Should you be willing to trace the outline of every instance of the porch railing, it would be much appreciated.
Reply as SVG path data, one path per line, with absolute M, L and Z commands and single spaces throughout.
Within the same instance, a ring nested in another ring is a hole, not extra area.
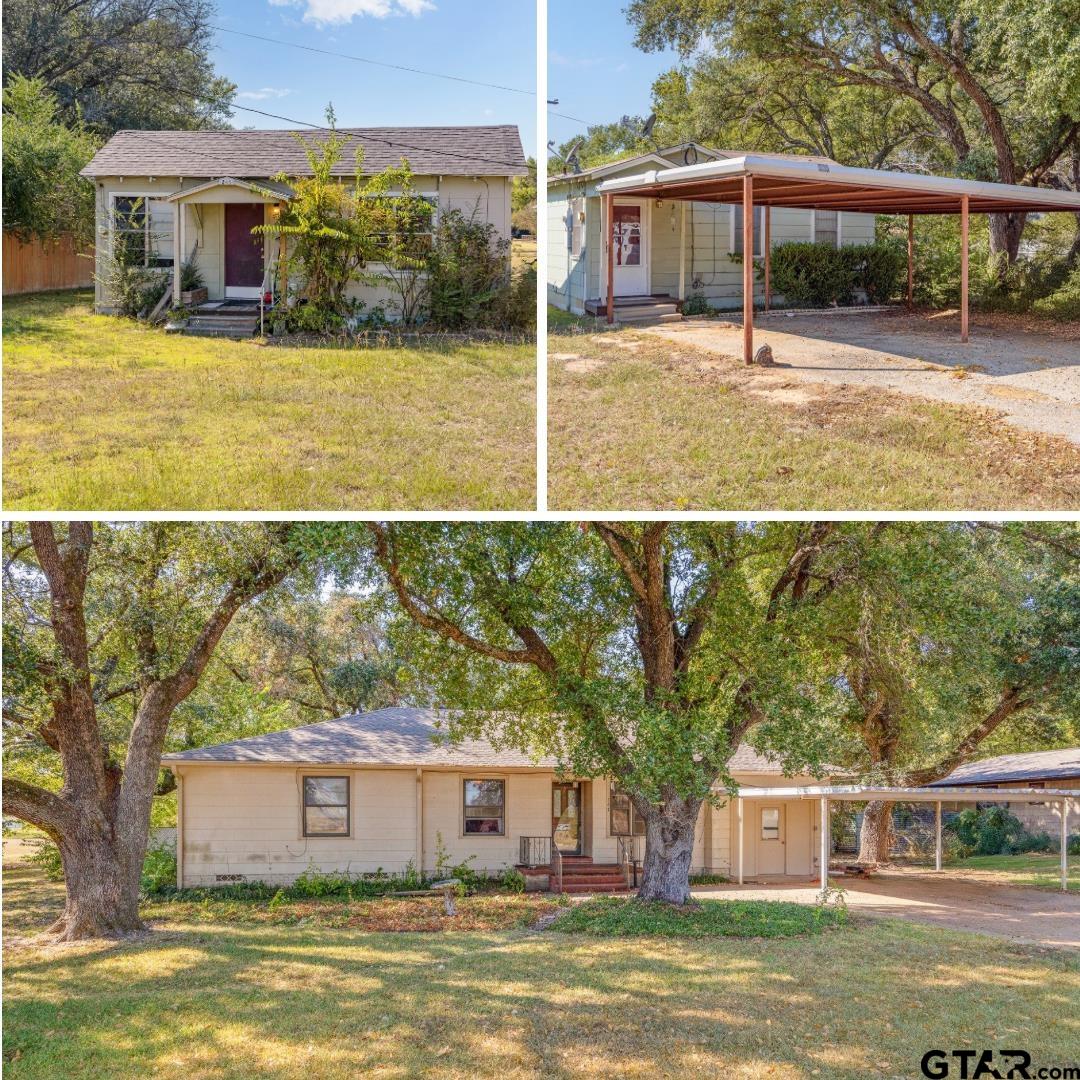
M 550 865 L 552 874 L 554 878 L 555 889 L 551 890 L 560 895 L 563 893 L 563 856 L 557 845 L 554 841 L 554 837 L 551 837 L 551 861 Z
M 639 863 L 637 852 L 639 836 L 617 836 L 617 860 L 626 875 L 627 887 L 638 888 L 638 867 Z
M 551 863 L 551 856 L 552 840 L 550 836 L 520 836 L 519 841 L 519 865 L 529 867 L 543 866 Z

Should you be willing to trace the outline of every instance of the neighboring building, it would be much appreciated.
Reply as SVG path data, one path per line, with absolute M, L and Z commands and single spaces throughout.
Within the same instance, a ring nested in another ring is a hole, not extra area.
M 926 786 L 931 787 L 964 787 L 1080 789 L 1080 746 L 1062 750 L 1044 751 L 1006 755 L 968 763 L 959 767 L 948 776 Z M 1060 827 L 1060 807 L 1038 803 L 1011 803 L 1005 805 L 1031 832 L 1046 832 L 1056 837 Z
M 178 878 L 182 886 L 212 885 L 239 880 L 287 883 L 310 866 L 321 872 L 401 872 L 410 866 L 434 873 L 441 852 L 449 865 L 471 858 L 475 870 L 494 874 L 512 865 L 546 868 L 552 842 L 577 872 L 620 864 L 620 837 L 640 836 L 643 830 L 628 800 L 606 779 L 573 779 L 557 776 L 555 760 L 532 761 L 517 751 L 496 749 L 486 740 L 445 741 L 447 714 L 433 710 L 390 708 L 165 756 L 162 762 L 176 774 L 178 789 Z M 744 808 L 744 865 L 747 876 L 812 877 L 817 871 L 817 814 L 810 800 L 749 801 Z M 692 871 L 726 874 L 734 864 L 732 836 L 738 836 L 732 799 L 715 808 L 704 806 L 698 823 Z M 758 787 L 781 783 L 813 783 L 812 777 L 785 777 L 776 762 L 742 745 L 728 764 L 736 783 Z
M 81 173 L 96 184 L 97 267 L 100 274 L 112 244 L 118 216 L 134 217 L 128 233 L 138 232 L 146 266 L 174 275 L 174 300 L 179 303 L 181 263 L 195 257 L 206 284 L 209 302 L 257 300 L 261 294 L 282 289 L 278 264 L 282 246 L 276 237 L 253 237 L 251 228 L 274 221 L 290 197 L 289 186 L 272 178 L 312 174 L 297 133 L 314 140 L 321 133 L 274 130 L 223 131 L 120 131 L 103 146 Z M 485 126 L 345 129 L 340 132 L 347 140 L 334 172 L 345 181 L 355 174 L 356 149 L 364 149 L 364 174 L 371 175 L 408 160 L 417 192 L 434 204 L 435 214 L 457 208 L 493 224 L 499 238 L 511 237 L 511 179 L 528 171 L 516 126 Z M 380 286 L 355 283 L 349 293 L 371 306 L 387 303 L 391 294 Z M 99 282 L 95 292 L 95 308 L 107 312 L 111 305 Z
M 714 309 L 742 307 L 742 206 L 615 196 L 614 207 L 616 234 L 614 289 L 615 297 L 655 297 L 681 301 L 691 294 L 701 294 Z M 686 143 L 609 164 L 548 178 L 548 298 L 552 305 L 577 314 L 601 312 L 606 294 L 607 263 L 603 245 L 602 201 L 596 186 L 603 180 L 702 162 L 743 157 L 741 152 L 714 150 L 695 143 Z M 861 213 L 775 208 L 771 211 L 771 246 L 797 240 L 835 246 L 871 243 L 874 239 L 875 215 Z M 755 209 L 755 258 L 763 256 L 763 210 Z M 829 159 L 802 156 L 795 160 L 827 163 Z M 757 283 L 755 294 L 763 297 L 764 283 Z M 792 155 L 757 155 L 790 160 Z

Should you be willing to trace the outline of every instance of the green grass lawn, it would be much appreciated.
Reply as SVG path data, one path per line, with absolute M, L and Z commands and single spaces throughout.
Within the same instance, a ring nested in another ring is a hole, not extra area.
M 847 927 L 827 933 L 778 939 L 611 937 L 518 929 L 453 933 L 372 933 L 309 924 L 224 923 L 159 906 L 155 933 L 133 942 L 47 949 L 8 945 L 4 974 L 5 1076 L 10 1080 L 130 1080 L 170 1075 L 192 1080 L 336 1080 L 365 1075 L 392 1077 L 697 1077 L 855 1080 L 918 1077 L 920 1057 L 932 1047 L 1023 1046 L 1042 1066 L 1074 1061 L 1080 1050 L 1080 964 L 1075 956 L 907 923 L 853 919 Z M 59 904 L 59 889 L 21 865 L 6 873 L 4 917 L 9 933 L 41 925 Z
M 1025 853 L 1013 855 L 973 856 L 947 864 L 947 870 L 968 872 L 986 880 L 993 880 L 1009 885 L 1060 888 L 1060 857 L 1056 854 Z M 1070 855 L 1068 862 L 1068 886 L 1070 891 L 1080 891 L 1080 855 Z
M 263 510 L 528 509 L 535 507 L 535 347 L 477 342 L 401 348 L 304 348 L 179 336 L 91 312 L 89 292 L 6 298 L 4 306 L 4 473 L 6 509 L 51 510 L 259 509 Z
M 674 358 L 672 347 L 632 330 L 599 334 L 583 332 L 582 319 L 549 312 L 549 325 L 564 332 L 549 337 L 549 506 L 556 510 L 830 510 L 1063 509 L 1080 506 L 1080 453 L 1064 441 L 1019 431 L 982 410 L 921 401 L 877 390 L 833 387 L 824 402 L 803 402 L 755 394 L 754 375 L 724 360 L 683 346 Z

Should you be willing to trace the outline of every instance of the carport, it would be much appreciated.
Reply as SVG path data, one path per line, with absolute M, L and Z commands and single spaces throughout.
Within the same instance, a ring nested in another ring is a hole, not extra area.
M 1025 788 L 916 787 L 910 788 L 854 785 L 837 786 L 759 787 L 741 787 L 735 801 L 738 832 L 736 863 L 737 881 L 742 886 L 744 866 L 743 803 L 749 800 L 781 800 L 794 799 L 817 800 L 820 811 L 819 841 L 820 882 L 822 892 L 828 888 L 828 868 L 831 845 L 830 805 L 834 802 L 884 802 L 933 803 L 935 807 L 935 871 L 942 871 L 942 803 L 1022 802 L 1059 804 L 1060 810 L 1060 878 L 1062 891 L 1067 891 L 1068 855 L 1068 822 L 1071 801 L 1078 799 L 1076 790 Z
M 1080 193 L 852 167 L 818 161 L 796 162 L 765 156 L 747 156 L 647 172 L 633 176 L 605 180 L 597 186 L 602 196 L 607 270 L 607 322 L 614 323 L 614 198 L 621 195 L 689 202 L 742 204 L 743 251 L 754 251 L 754 207 L 763 206 L 763 232 L 764 310 L 770 310 L 770 208 L 775 207 L 908 215 L 907 248 L 907 304 L 912 306 L 914 282 L 914 217 L 918 214 L 959 214 L 961 225 L 961 340 L 967 343 L 969 332 L 969 218 L 971 213 L 1080 212 Z M 750 365 L 753 359 L 753 309 L 754 259 L 743 259 L 743 360 Z M 684 258 L 685 229 L 680 238 L 680 260 Z

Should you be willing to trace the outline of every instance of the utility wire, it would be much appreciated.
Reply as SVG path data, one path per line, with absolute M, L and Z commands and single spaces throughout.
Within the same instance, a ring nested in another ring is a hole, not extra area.
M 298 43 L 209 24 L 209 29 L 225 33 L 311 52 L 350 60 L 370 65 L 468 84 L 531 96 L 536 96 L 536 89 L 532 90 L 498 84 L 376 60 Z

